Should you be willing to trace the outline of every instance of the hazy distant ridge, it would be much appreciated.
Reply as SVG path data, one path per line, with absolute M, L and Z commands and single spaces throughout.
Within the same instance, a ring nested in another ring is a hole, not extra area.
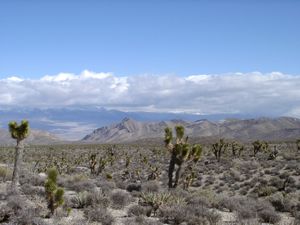
M 164 128 L 168 126 L 173 127 L 176 125 L 180 124 L 184 126 L 187 134 L 191 137 L 221 137 L 231 139 L 235 139 L 243 141 L 248 141 L 257 139 L 272 140 L 279 140 L 300 138 L 300 119 L 288 117 L 280 117 L 278 118 L 269 118 L 247 119 L 242 120 L 240 119 L 233 119 L 214 122 L 207 120 L 199 120 L 191 122 L 180 120 L 175 120 L 156 122 L 143 122 L 134 120 L 129 118 L 124 118 L 121 122 L 109 126 L 105 126 L 95 130 L 83 138 L 83 141 L 89 142 L 108 143 L 117 143 L 128 142 L 151 138 L 161 138 L 164 134 Z

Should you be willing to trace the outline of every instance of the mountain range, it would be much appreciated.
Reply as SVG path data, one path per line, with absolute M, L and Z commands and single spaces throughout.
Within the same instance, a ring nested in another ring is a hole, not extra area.
M 230 119 L 218 121 L 201 120 L 197 120 L 193 122 L 181 120 L 175 120 L 156 122 L 143 122 L 134 120 L 130 118 L 125 118 L 119 123 L 99 128 L 83 138 L 82 141 L 86 142 L 109 143 L 118 143 L 131 142 L 146 139 L 153 139 L 158 138 L 162 139 L 164 135 L 164 130 L 167 126 L 173 128 L 177 125 L 181 125 L 185 127 L 186 133 L 190 138 L 209 138 L 214 139 L 223 138 L 243 141 L 244 142 L 252 141 L 258 139 L 270 141 L 283 140 L 292 140 L 300 138 L 300 119 L 288 117 L 281 117 L 277 118 L 240 119 Z
M 81 107 L 48 108 L 40 109 L 42 108 L 16 107 L 1 107 L 0 112 L 0 128 L 7 129 L 8 122 L 13 120 L 18 121 L 25 119 L 29 120 L 31 128 L 37 130 L 43 130 L 54 134 L 62 139 L 69 140 L 80 140 L 85 135 L 100 127 L 107 126 L 120 121 L 125 117 L 129 117 L 135 120 L 146 122 L 148 121 L 152 121 L 156 122 L 177 119 L 191 121 L 202 119 L 207 119 L 214 121 L 229 117 L 227 116 L 238 118 L 249 118 L 249 116 L 236 114 L 234 115 L 219 114 L 209 115 L 198 115 L 185 113 L 141 112 L 123 112 L 125 111 L 107 109 L 99 107 Z
M 249 141 L 257 139 L 272 140 L 292 140 L 300 138 L 300 120 L 295 118 L 285 117 L 273 118 L 234 114 L 199 115 L 183 113 L 132 112 L 125 112 L 117 110 L 111 110 L 99 107 L 73 107 L 42 109 L 30 108 L 6 108 L 2 107 L 0 110 L 0 145 L 14 144 L 14 140 L 10 138 L 7 128 L 8 122 L 13 120 L 18 121 L 25 119 L 29 120 L 32 132 L 30 137 L 27 139 L 27 143 L 34 144 L 48 144 L 74 141 L 85 142 L 112 143 L 131 142 L 146 139 L 157 139 L 161 142 L 164 135 L 164 130 L 166 126 L 173 127 L 180 124 L 185 127 L 187 135 L 192 138 L 196 138 L 215 139 L 221 137 L 229 139 L 235 139 L 243 141 Z M 234 119 L 225 119 L 227 118 L 236 118 Z

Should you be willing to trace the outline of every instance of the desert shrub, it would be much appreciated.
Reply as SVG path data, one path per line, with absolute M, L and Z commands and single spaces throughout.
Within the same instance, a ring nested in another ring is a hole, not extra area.
M 73 225 L 90 225 L 90 223 L 84 218 L 69 218 L 68 220 L 68 224 Z M 57 221 L 53 221 L 55 225 L 66 225 L 66 222 L 64 221 L 59 221 L 62 219 L 57 218 Z M 39 223 L 38 225 L 40 225 Z
M 286 166 L 285 170 L 297 170 L 298 166 L 298 165 L 297 161 L 292 161 L 288 162 L 288 164 Z
M 84 213 L 85 219 L 86 217 L 88 221 L 97 222 L 99 222 L 103 225 L 111 225 L 114 223 L 114 219 L 112 215 L 107 211 L 107 209 L 100 207 L 95 208 L 91 207 L 84 209 Z
M 284 172 L 280 174 L 279 177 L 281 179 L 285 179 L 289 178 L 290 175 L 289 172 Z
M 239 193 L 244 196 L 247 195 L 248 191 L 248 188 L 243 188 L 241 189 L 240 189 Z
M 0 221 L 3 220 L 3 221 L 8 220 L 13 224 L 22 225 L 37 225 L 42 224 L 40 220 L 39 219 L 39 215 L 40 211 L 31 204 L 27 202 L 25 198 L 17 195 L 11 195 L 13 196 L 9 196 L 6 206 L 1 207 L 0 212 Z
M 0 223 L 3 223 L 8 221 L 9 219 L 14 213 L 11 208 L 6 205 L 1 205 L 0 208 Z
M 246 182 L 245 182 L 248 186 L 252 187 L 256 186 L 257 183 L 261 181 L 262 182 L 263 182 L 264 184 L 265 180 L 260 180 L 256 177 L 252 178 L 250 181 Z
M 263 222 L 266 223 L 276 224 L 277 223 L 281 220 L 280 216 L 278 215 L 274 209 L 275 208 L 268 207 L 270 208 L 266 208 L 258 212 L 258 215 L 260 219 L 262 219 Z
M 287 194 L 283 195 L 282 193 L 278 192 L 269 197 L 268 200 L 276 210 L 276 211 L 285 212 L 289 212 L 293 213 L 296 209 L 297 211 L 298 198 L 297 194 Z M 300 211 L 300 208 L 299 209 Z
M 89 179 L 87 180 L 83 180 L 76 182 L 72 183 L 74 182 L 70 181 L 65 184 L 67 188 L 70 188 L 68 189 L 73 190 L 77 192 L 89 191 L 93 191 L 97 187 L 93 180 L 89 180 Z
M 237 204 L 238 204 L 238 206 L 235 210 L 236 213 L 239 220 L 245 220 L 249 219 L 256 218 L 256 204 L 255 200 L 247 198 L 240 198 Z
M 127 185 L 126 189 L 128 192 L 137 191 L 137 192 L 141 191 L 141 185 L 139 184 L 133 183 L 131 183 Z
M 163 218 L 163 222 L 169 224 L 179 225 L 187 220 L 186 215 L 186 207 L 178 204 L 172 204 L 174 205 L 169 205 L 161 207 L 160 212 L 160 217 Z
M 256 189 L 256 193 L 257 193 L 259 197 L 269 196 L 277 191 L 278 190 L 274 187 L 272 186 L 261 186 Z
M 103 193 L 99 191 L 95 191 L 91 192 L 84 191 L 82 192 L 77 193 L 77 195 L 72 197 L 70 200 L 71 204 L 69 206 L 73 208 L 86 208 L 91 206 L 92 207 L 97 207 L 101 206 L 102 208 L 106 208 L 110 205 L 110 201 L 107 197 L 103 195 Z
M 299 211 L 294 214 L 295 219 L 294 224 L 296 225 L 300 224 L 300 212 Z
M 104 179 L 99 179 L 96 181 L 96 185 L 101 188 L 102 192 L 106 194 L 109 194 L 112 190 L 116 188 L 116 184 L 112 181 L 102 180 Z
M 239 202 L 237 198 L 227 197 L 222 197 L 219 202 L 218 204 L 218 208 L 222 209 L 225 208 L 229 210 L 231 212 L 235 211 L 239 206 Z
M 214 211 L 210 210 L 207 208 L 200 205 L 188 205 L 172 204 L 169 204 L 162 206 L 159 211 L 159 215 L 162 221 L 163 222 L 169 224 L 177 225 L 182 224 L 202 225 L 213 225 L 217 224 L 220 220 L 221 216 Z
M 238 184 L 234 184 L 232 187 L 232 189 L 236 191 L 239 190 L 240 186 Z
M 215 207 L 218 205 L 219 200 L 215 193 L 209 189 L 204 189 L 196 192 L 192 195 L 195 199 L 195 202 L 194 200 L 187 197 L 189 204 L 195 204 L 195 203 L 200 205 L 210 207 L 208 208 Z
M 5 178 L 7 174 L 7 168 L 1 167 L 0 168 L 0 178 L 4 178 L 3 177 Z
M 217 225 L 221 219 L 221 215 L 219 214 L 215 211 L 208 211 L 208 212 L 205 217 L 208 221 L 210 225 Z
M 42 218 L 39 218 L 38 212 L 36 209 L 28 207 L 24 208 L 26 209 L 20 210 L 19 210 L 17 214 L 13 216 L 12 220 L 10 221 L 14 224 L 21 225 L 42 225 L 47 224 L 40 219 Z
M 142 184 L 142 191 L 145 192 L 158 192 L 160 189 L 160 184 L 156 181 L 152 180 L 154 181 L 148 181 Z
M 216 179 L 216 178 L 212 176 L 208 176 L 205 181 L 205 184 L 206 186 L 214 184 L 214 183 Z M 224 175 L 223 178 L 223 180 L 225 180 L 229 177 Z
M 29 184 L 33 186 L 43 186 L 45 182 L 46 178 L 45 176 L 44 178 L 38 175 L 26 170 L 27 171 L 22 171 L 21 175 L 20 176 L 20 184 L 22 185 Z
M 196 205 L 189 205 L 186 207 L 187 217 L 187 223 L 189 224 L 193 224 L 193 221 L 201 221 L 202 225 L 204 221 L 207 221 L 208 224 L 213 225 L 217 224 L 220 221 L 221 217 L 219 214 L 214 211 L 208 210 L 207 208 L 200 206 L 197 207 Z
M 5 181 L 10 177 L 12 173 L 11 170 L 7 169 L 9 168 L 0 167 L 0 181 Z
M 90 201 L 92 206 L 97 207 L 95 206 L 100 206 L 104 208 L 106 208 L 111 204 L 110 200 L 103 192 L 99 191 L 94 191 L 89 194 Z
M 201 217 L 191 216 L 188 220 L 188 224 L 191 225 L 209 225 L 209 223 L 206 218 Z
M 239 220 L 244 220 L 251 219 L 256 217 L 256 213 L 252 206 L 244 206 L 242 207 L 237 209 L 236 214 L 237 212 L 237 218 L 238 216 Z
M 277 177 L 273 177 L 269 180 L 270 186 L 273 186 L 277 188 L 278 189 L 282 188 L 284 184 L 284 181 Z
M 257 216 L 263 221 L 261 222 L 270 223 L 276 223 L 280 221 L 280 217 L 279 216 L 276 212 L 274 208 L 269 202 L 265 201 L 255 201 L 254 199 L 246 198 L 239 198 L 241 199 L 237 199 L 237 206 L 235 210 L 237 214 L 238 219 L 242 221 L 257 218 Z
M 152 210 L 148 207 L 146 207 L 139 205 L 135 205 L 131 206 L 128 210 L 128 215 L 131 216 L 145 216 L 149 214 L 149 210 Z
M 22 198 L 18 195 L 12 195 L 8 197 L 7 206 L 15 213 L 13 214 L 17 214 L 18 211 L 24 209 L 26 207 L 25 200 L 26 199 Z
M 212 205 L 210 201 L 210 199 L 205 196 L 197 196 L 191 195 L 193 196 L 190 196 L 186 198 L 187 204 L 192 205 L 196 205 L 204 207 L 211 207 Z
M 259 181 L 260 185 L 265 186 L 268 184 L 268 181 L 263 178 L 260 178 Z
M 233 181 L 237 182 L 241 181 L 241 176 L 239 172 L 235 170 L 231 169 L 230 172 L 230 176 L 235 180 Z
M 151 209 L 148 216 L 150 216 L 153 212 L 155 216 L 157 212 L 163 205 L 165 205 L 171 201 L 172 196 L 170 193 L 166 192 L 155 193 L 149 192 L 145 192 L 147 193 L 141 193 L 140 203 L 144 206 L 148 206 Z
M 22 184 L 21 189 L 24 194 L 33 196 L 36 195 L 43 196 L 45 195 L 45 191 L 44 188 L 35 186 L 30 185 L 32 184 L 27 183 L 23 185 Z
M 190 192 L 188 192 L 188 191 L 178 187 L 179 188 L 173 189 L 169 189 L 169 193 L 173 196 L 184 198 L 186 198 L 190 196 Z
M 260 164 L 258 162 L 254 161 L 245 161 L 244 163 L 243 161 L 242 167 L 240 167 L 244 173 L 247 173 L 252 170 L 257 170 L 259 168 Z
M 117 180 L 116 178 L 114 179 L 116 187 L 123 190 L 126 190 L 127 185 L 126 184 L 126 183 L 121 180 Z
M 285 210 L 284 201 L 284 197 L 282 193 L 278 192 L 268 197 L 268 200 L 273 206 L 277 211 L 284 212 Z
M 80 192 L 76 194 L 77 195 L 73 197 L 69 200 L 71 201 L 71 205 L 69 205 L 73 208 L 79 208 L 77 209 L 85 208 L 91 205 L 90 199 L 89 197 L 89 193 L 86 191 L 82 192 Z
M 130 199 L 130 195 L 127 192 L 123 191 L 116 191 L 112 193 L 111 192 L 110 199 L 112 203 L 112 205 L 114 208 L 121 209 L 125 207 L 125 206 L 129 204 Z
M 143 216 L 138 216 L 134 218 L 131 218 L 127 219 L 124 223 L 124 225 L 164 225 L 161 222 L 148 219 Z

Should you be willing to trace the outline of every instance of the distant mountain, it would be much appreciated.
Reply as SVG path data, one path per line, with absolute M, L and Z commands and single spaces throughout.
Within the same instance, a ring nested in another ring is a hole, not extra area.
M 43 145 L 51 144 L 55 144 L 64 142 L 64 141 L 54 135 L 44 131 L 36 130 L 32 130 L 31 129 L 30 134 L 24 141 L 24 144 Z M 15 140 L 11 138 L 10 134 L 7 130 L 1 129 L 0 130 L 0 146 L 6 146 L 15 145 L 16 143 L 16 141 Z
M 84 137 L 83 141 L 87 142 L 110 143 L 114 143 L 131 142 L 144 139 L 161 138 L 164 136 L 164 129 L 168 126 L 173 128 L 177 125 L 184 125 L 187 135 L 193 138 L 218 138 L 220 137 L 228 139 L 233 139 L 243 141 L 251 141 L 257 139 L 270 140 L 283 140 L 300 138 L 300 119 L 285 117 L 281 117 L 278 118 L 239 119 L 232 119 L 215 122 L 207 120 L 199 120 L 192 122 L 181 120 L 175 120 L 156 122 L 144 122 L 138 121 L 128 118 L 123 119 L 121 122 L 109 126 L 105 126 L 95 130 L 90 134 Z
M 173 119 L 192 121 L 203 119 L 207 119 L 214 121 L 230 117 L 241 118 L 249 118 L 249 116 L 220 114 L 214 115 L 199 115 L 184 113 L 166 113 L 144 112 L 126 112 L 115 110 L 110 110 L 99 107 L 75 107 L 53 108 L 43 109 L 31 108 L 1 107 L 0 112 L 0 128 L 6 128 L 9 121 L 14 120 L 19 121 L 23 119 L 28 119 L 30 123 L 31 128 L 39 130 L 44 130 L 54 134 L 62 139 L 73 140 L 79 140 L 86 134 L 90 133 L 99 127 L 107 126 L 114 123 L 121 121 L 125 116 L 141 122 L 154 121 L 154 122 L 165 121 Z

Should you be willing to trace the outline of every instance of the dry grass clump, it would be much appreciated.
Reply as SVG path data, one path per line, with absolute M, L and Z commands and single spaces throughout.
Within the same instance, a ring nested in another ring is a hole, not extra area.
M 112 215 L 107 210 L 107 209 L 99 207 L 95 208 L 96 207 L 89 207 L 84 210 L 84 215 L 87 220 L 93 222 L 99 222 L 103 225 L 112 225 L 114 221 L 114 219 Z
M 144 183 L 143 183 L 141 187 L 141 190 L 144 192 L 159 192 L 161 187 L 160 188 L 160 184 L 156 181 L 148 181 Z
M 137 217 L 127 219 L 124 223 L 124 225 L 164 225 L 159 221 L 155 220 L 151 220 L 143 216 L 135 216 Z
M 81 209 L 89 207 L 97 207 L 108 208 L 111 203 L 109 198 L 104 194 L 100 191 L 96 191 L 90 192 L 85 191 L 77 193 L 76 194 L 76 195 L 69 198 L 66 203 L 67 207 Z
M 131 200 L 131 197 L 127 192 L 119 190 L 110 194 L 110 198 L 112 205 L 112 207 L 117 209 L 121 209 L 128 205 L 129 204 Z
M 77 174 L 79 175 L 74 175 L 68 176 L 65 178 L 63 178 L 59 179 L 58 183 L 59 185 L 74 191 L 79 192 L 88 191 L 92 191 L 97 187 L 96 182 L 96 181 L 87 177 L 86 175 L 82 174 Z
M 43 224 L 41 220 L 40 210 L 34 206 L 28 203 L 24 197 L 21 197 L 17 195 L 12 196 L 14 195 L 8 197 L 8 200 L 6 205 L 2 205 L 0 209 L 0 222 L 6 222 L 10 221 L 12 225 L 13 224 L 23 225 L 32 224 L 32 225 L 39 224 Z
M 8 168 L 4 167 L 1 166 L 0 169 L 0 182 L 4 182 L 8 180 L 11 180 L 12 174 L 12 170 Z

